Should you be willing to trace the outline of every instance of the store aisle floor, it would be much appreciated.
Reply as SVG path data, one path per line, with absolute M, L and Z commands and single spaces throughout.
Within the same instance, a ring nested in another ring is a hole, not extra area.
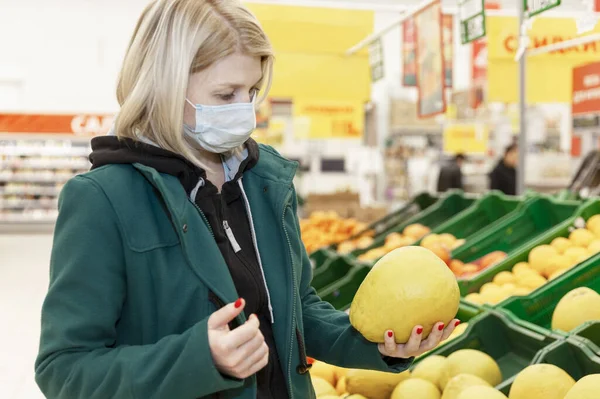
M 0 341 L 2 345 L 0 352 L 0 399 L 41 399 L 43 396 L 34 381 L 34 363 L 38 348 L 40 329 L 40 312 L 43 299 L 47 290 L 50 252 L 53 238 L 49 235 L 0 235 L 0 325 Z

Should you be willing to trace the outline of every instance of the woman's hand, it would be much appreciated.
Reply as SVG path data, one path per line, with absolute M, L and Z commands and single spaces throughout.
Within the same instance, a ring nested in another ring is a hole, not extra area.
M 382 355 L 397 358 L 405 358 L 416 357 L 435 348 L 441 342 L 447 339 L 458 325 L 460 324 L 460 320 L 454 319 L 446 329 L 443 322 L 436 323 L 433 328 L 427 339 L 422 340 L 422 336 L 423 330 L 422 326 L 415 326 L 410 337 L 408 342 L 404 344 L 396 344 L 394 334 L 391 330 L 387 331 L 384 338 L 384 344 L 379 344 L 379 350 Z
M 245 379 L 259 371 L 268 364 L 269 356 L 269 349 L 259 328 L 259 321 L 256 315 L 251 315 L 243 325 L 232 330 L 228 328 L 228 323 L 235 319 L 244 309 L 245 301 L 239 300 L 226 306 L 212 314 L 208 320 L 208 339 L 212 357 L 216 367 L 222 374 L 240 379 Z

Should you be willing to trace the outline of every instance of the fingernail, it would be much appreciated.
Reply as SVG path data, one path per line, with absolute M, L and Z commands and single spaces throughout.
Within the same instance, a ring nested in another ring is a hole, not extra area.
M 455 327 L 456 327 L 461 324 L 461 321 L 459 320 L 455 322 Z
M 416 331 L 418 335 L 422 334 L 423 330 L 423 329 L 422 327 L 418 327 Z
M 441 323 L 443 324 L 441 324 L 438 326 L 438 330 L 441 331 L 444 329 L 445 325 L 446 324 Z
M 389 338 L 393 337 L 393 332 L 392 331 L 388 331 L 387 335 L 389 336 L 387 337 L 391 337 Z
M 240 299 L 237 299 L 234 305 L 236 309 L 241 307 L 242 305 L 242 298 L 238 298 Z
M 307 362 L 310 366 L 311 365 L 315 363 L 315 359 L 310 357 L 307 357 Z

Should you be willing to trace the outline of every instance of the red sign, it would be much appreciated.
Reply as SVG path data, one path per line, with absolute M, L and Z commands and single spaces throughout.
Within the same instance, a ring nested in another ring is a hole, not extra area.
M 114 119 L 114 115 L 97 115 L 81 114 L 77 115 L 53 114 L 0 114 L 0 133 L 29 133 L 52 134 L 72 134 L 82 136 L 94 136 L 107 134 L 112 126 Z
M 449 14 L 443 14 L 442 17 L 443 48 L 444 54 L 445 85 L 446 88 L 453 88 L 453 60 L 454 34 L 453 36 L 454 28 L 454 22 L 453 15 Z
M 573 84 L 572 107 L 572 115 L 578 115 L 596 113 L 600 113 L 600 62 L 597 62 L 577 67 L 573 69 Z
M 402 60 L 403 70 L 402 85 L 409 87 L 416 87 L 417 83 L 416 73 L 417 67 L 416 50 L 417 44 L 416 40 L 414 20 L 412 18 L 404 21 L 402 25 L 402 34 L 403 38 L 402 43 Z

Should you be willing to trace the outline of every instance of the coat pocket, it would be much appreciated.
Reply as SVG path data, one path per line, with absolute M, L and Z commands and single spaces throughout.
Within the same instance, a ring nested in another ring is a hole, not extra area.
M 296 369 L 298 373 L 302 375 L 308 373 L 312 366 L 308 362 L 304 340 L 300 330 L 296 325 L 296 336 L 299 352 L 300 363 Z
M 216 312 L 226 306 L 225 302 L 220 299 L 215 293 L 209 290 L 208 299 L 215 307 Z M 237 318 L 236 318 L 229 323 L 229 327 L 231 331 L 232 330 L 240 326 L 240 324 Z

